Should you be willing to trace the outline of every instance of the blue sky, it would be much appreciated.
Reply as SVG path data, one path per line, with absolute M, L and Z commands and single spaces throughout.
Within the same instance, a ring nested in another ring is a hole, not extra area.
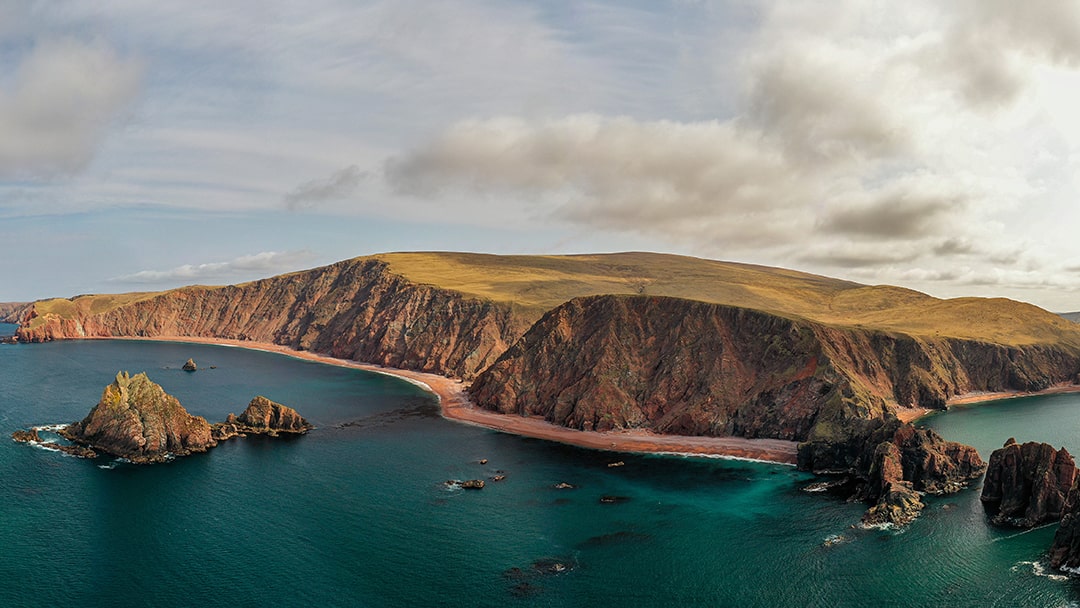
M 515 253 L 653 250 L 783 266 L 866 282 L 901 284 L 942 296 L 1012 296 L 1056 310 L 1080 310 L 1080 207 L 1076 198 L 1080 165 L 1080 9 L 1073 2 L 1038 0 L 1020 5 L 1002 0 L 903 3 L 768 1 L 576 2 L 434 1 L 188 2 L 0 0 L 0 254 L 9 262 L 0 301 L 237 282 L 385 250 L 462 250 Z

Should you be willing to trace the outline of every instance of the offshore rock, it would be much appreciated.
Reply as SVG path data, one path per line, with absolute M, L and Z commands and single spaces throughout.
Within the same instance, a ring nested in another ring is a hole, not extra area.
M 120 372 L 113 383 L 106 387 L 100 401 L 83 420 L 63 428 L 59 434 L 72 441 L 141 464 L 167 461 L 171 456 L 180 456 L 204 451 L 216 445 L 209 424 L 204 418 L 190 415 L 173 396 L 169 395 L 143 373 L 131 376 L 126 372 Z
M 1066 509 L 1069 493 L 1077 477 L 1077 471 L 1073 458 L 1065 448 L 1056 451 L 1050 444 L 1030 442 L 1019 445 L 1011 437 L 1002 447 L 991 454 L 981 497 L 993 524 L 1030 528 L 1041 524 L 1060 520 Z
M 33 428 L 28 431 L 26 430 L 17 430 L 12 433 L 12 439 L 17 442 L 31 443 L 32 442 L 40 442 L 41 440 L 37 430 Z
M 862 518 L 862 525 L 867 526 L 881 526 L 885 525 L 898 526 L 905 526 L 918 517 L 925 505 L 922 501 L 918 492 L 913 489 L 910 482 L 898 481 L 887 484 L 878 503 L 869 509 Z
M 1074 574 L 1080 574 L 1080 488 L 1074 486 L 1070 491 L 1067 501 L 1067 510 L 1061 521 L 1049 551 L 1049 559 L 1051 566 Z
M 270 400 L 262 396 L 256 396 L 236 421 L 242 432 L 275 435 L 279 433 L 286 433 L 303 434 L 314 427 L 292 408 Z
M 855 469 L 845 472 L 865 481 L 854 497 L 874 505 L 864 516 L 863 523 L 867 525 L 891 524 L 901 526 L 911 522 L 921 511 L 924 505 L 918 493 L 946 494 L 958 491 L 969 481 L 980 476 L 985 469 L 985 465 L 974 448 L 956 442 L 946 441 L 931 429 L 917 429 L 911 425 L 891 421 L 884 424 L 869 436 L 856 442 L 863 444 L 864 457 L 860 458 Z M 868 445 L 875 445 L 870 451 Z
M 196 364 L 191 357 L 182 366 L 182 371 L 194 372 L 198 369 Z

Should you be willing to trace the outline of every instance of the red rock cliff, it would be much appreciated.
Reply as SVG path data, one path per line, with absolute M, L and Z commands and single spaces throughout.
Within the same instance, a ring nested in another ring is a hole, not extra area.
M 412 282 L 388 271 L 385 263 L 375 259 L 354 259 L 316 269 L 223 288 L 191 287 L 165 292 L 99 313 L 77 309 L 70 315 L 40 314 L 35 306 L 24 311 L 19 340 L 32 342 L 81 337 L 209 337 L 269 342 L 342 358 L 469 378 L 490 364 L 527 328 L 528 320 L 515 317 L 511 307 Z

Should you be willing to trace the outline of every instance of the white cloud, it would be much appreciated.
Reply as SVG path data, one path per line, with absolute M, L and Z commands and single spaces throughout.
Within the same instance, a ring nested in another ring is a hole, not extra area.
M 40 41 L 24 56 L 5 86 L 0 87 L 0 176 L 34 178 L 73 173 L 83 168 L 91 160 L 109 131 L 134 101 L 139 90 L 141 66 L 137 61 L 123 58 L 103 44 L 88 44 L 69 39 Z
M 314 260 L 314 254 L 306 250 L 298 251 L 276 252 L 272 251 L 239 257 L 228 261 L 184 265 L 165 270 L 144 270 L 132 274 L 111 278 L 110 282 L 137 284 L 154 284 L 201 281 L 212 279 L 226 279 L 240 276 L 263 277 L 299 269 Z

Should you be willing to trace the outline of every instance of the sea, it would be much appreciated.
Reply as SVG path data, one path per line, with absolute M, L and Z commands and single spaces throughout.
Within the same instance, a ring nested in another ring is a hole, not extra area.
M 837 496 L 803 491 L 815 478 L 785 465 L 673 455 L 632 455 L 582 449 L 473 427 L 440 418 L 437 400 L 420 387 L 392 377 L 239 348 L 159 342 L 73 341 L 31 345 L 0 345 L 0 589 L 0 606 L 152 606 L 156 607 L 337 606 L 647 607 L 1080 606 L 1080 582 L 1052 573 L 1043 562 L 1055 525 L 1024 532 L 989 527 L 978 498 L 978 485 L 954 495 L 928 498 L 925 513 L 905 530 L 862 529 L 857 524 L 866 507 Z M 218 422 L 259 394 L 294 407 L 318 427 L 302 438 L 236 438 L 210 451 L 159 465 L 136 466 L 105 457 L 87 461 L 7 439 L 12 430 L 82 419 L 118 371 L 146 372 L 193 413 Z M 947 437 L 975 445 L 984 458 L 1008 438 L 1054 442 L 1080 455 L 1080 395 L 1056 395 L 967 406 L 923 420 Z M 485 479 L 483 490 L 463 490 L 447 480 Z M 179 369 L 190 356 L 202 369 L 192 374 Z

